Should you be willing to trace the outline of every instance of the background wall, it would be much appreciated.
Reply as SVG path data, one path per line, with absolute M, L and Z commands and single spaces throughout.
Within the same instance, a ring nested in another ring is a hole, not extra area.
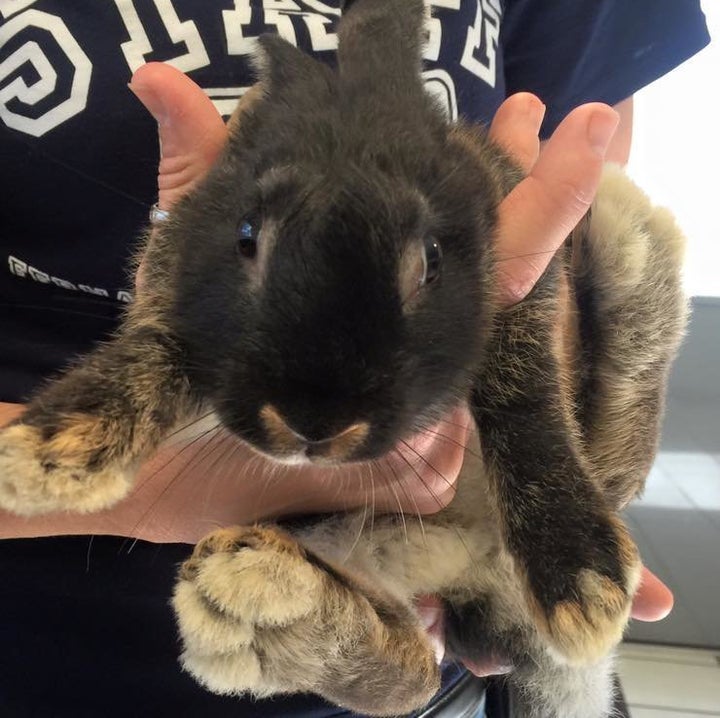
M 704 0 L 702 4 L 713 42 L 695 57 L 635 96 L 635 129 L 629 171 L 655 201 L 672 208 L 690 239 L 686 279 L 688 288 L 692 295 L 720 296 L 720 120 L 720 35 L 720 1 Z

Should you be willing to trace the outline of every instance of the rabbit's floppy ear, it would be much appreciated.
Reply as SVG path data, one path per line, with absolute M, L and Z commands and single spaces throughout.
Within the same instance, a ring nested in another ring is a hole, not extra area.
M 338 31 L 339 38 L 338 61 L 340 76 L 345 83 L 351 85 L 369 86 L 376 91 L 407 94 L 421 90 L 422 47 L 425 35 L 426 10 L 423 0 L 346 0 L 343 4 L 343 14 Z
M 258 41 L 259 46 L 254 57 L 254 63 L 258 72 L 260 81 L 268 94 L 275 96 L 285 95 L 292 102 L 306 98 L 316 101 L 329 92 L 332 81 L 329 68 L 300 50 L 280 36 L 267 34 L 260 37 Z

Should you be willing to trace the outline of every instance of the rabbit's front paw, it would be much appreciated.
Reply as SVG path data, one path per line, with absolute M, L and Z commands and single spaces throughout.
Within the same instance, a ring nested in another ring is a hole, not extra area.
M 577 665 L 593 663 L 609 653 L 620 642 L 629 618 L 633 596 L 639 584 L 641 565 L 637 550 L 625 528 L 618 520 L 608 519 L 609 527 L 613 532 L 613 540 L 605 546 L 595 546 L 584 559 L 583 566 L 564 577 L 549 581 L 545 591 L 535 593 L 534 604 L 538 626 L 545 638 L 549 649 L 562 662 Z
M 0 508 L 22 515 L 31 515 L 63 510 L 85 513 L 101 510 L 115 503 L 126 495 L 132 483 L 133 473 L 130 467 L 104 458 L 98 429 L 99 421 L 95 418 L 78 416 L 66 422 L 63 427 L 44 438 L 41 429 L 22 423 L 16 423 L 0 431 Z
M 290 536 L 272 527 L 222 529 L 205 538 L 182 568 L 173 600 L 184 645 L 183 666 L 210 691 L 225 694 L 249 693 L 260 698 L 278 693 L 315 692 L 331 701 L 360 712 L 375 715 L 407 713 L 424 705 L 439 687 L 439 673 L 430 644 L 410 610 L 394 598 L 360 586 L 355 580 L 307 551 Z

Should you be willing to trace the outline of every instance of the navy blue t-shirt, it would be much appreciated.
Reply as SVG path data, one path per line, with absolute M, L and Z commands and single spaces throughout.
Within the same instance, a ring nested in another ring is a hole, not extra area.
M 247 58 L 259 33 L 275 32 L 321 57 L 332 59 L 340 0 L 72 0 L 0 0 L 0 401 L 22 401 L 45 378 L 113 330 L 122 304 L 131 299 L 132 288 L 124 267 L 155 196 L 158 149 L 155 124 L 126 87 L 133 71 L 147 61 L 167 61 L 190 74 L 226 116 L 253 81 Z M 89 537 L 4 542 L 0 547 L 0 616 L 0 714 L 14 717 L 153 716 L 326 716 L 343 714 L 309 697 L 257 703 L 211 697 L 180 672 L 176 662 L 178 646 L 168 602 L 176 564 L 187 555 L 187 547 L 138 544 L 130 555 L 120 549 L 123 540 L 97 539 L 88 552 Z M 425 82 L 452 116 L 488 122 L 506 95 L 519 90 L 533 91 L 549 106 L 543 134 L 547 135 L 574 106 L 587 101 L 619 102 L 698 51 L 709 41 L 698 0 L 578 0 L 550 3 L 539 0 L 436 0 L 426 53 Z M 445 675 L 449 683 L 458 672 L 450 667 Z

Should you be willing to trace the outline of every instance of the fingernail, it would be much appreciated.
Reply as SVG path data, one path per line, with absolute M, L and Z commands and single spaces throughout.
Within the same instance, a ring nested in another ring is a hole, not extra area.
M 593 114 L 588 122 L 587 133 L 587 138 L 592 148 L 599 156 L 604 157 L 611 140 L 614 135 L 619 123 L 619 115 L 615 112 L 600 111 Z

